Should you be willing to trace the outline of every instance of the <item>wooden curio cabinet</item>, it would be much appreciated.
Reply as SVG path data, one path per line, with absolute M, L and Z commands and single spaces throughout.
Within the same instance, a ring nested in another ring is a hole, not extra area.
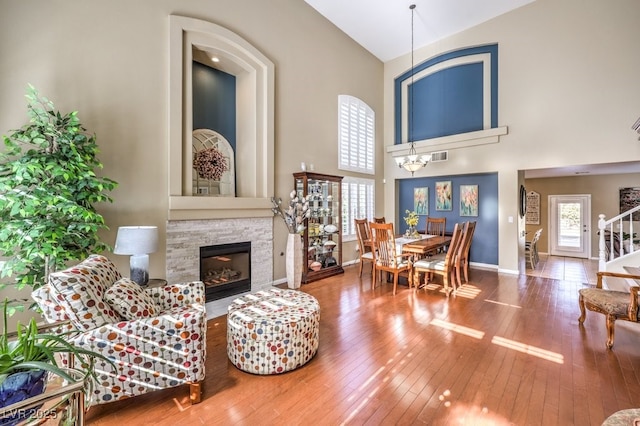
M 302 282 L 306 283 L 344 272 L 342 265 L 342 247 L 341 184 L 343 177 L 309 172 L 298 172 L 293 174 L 295 188 L 298 195 L 308 197 L 311 214 L 307 222 L 303 235 L 303 257 L 307 259 L 305 268 L 303 268 Z

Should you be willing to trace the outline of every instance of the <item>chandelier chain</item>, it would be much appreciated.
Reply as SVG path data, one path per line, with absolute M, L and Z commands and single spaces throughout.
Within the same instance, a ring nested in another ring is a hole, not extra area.
M 396 160 L 399 167 L 402 167 L 411 172 L 413 177 L 414 172 L 427 165 L 430 158 L 429 154 L 418 157 L 414 144 L 414 109 L 415 111 L 414 104 L 415 100 L 414 91 L 414 76 L 415 72 L 414 51 L 415 51 L 414 44 L 414 18 L 416 5 L 412 3 L 409 7 L 411 11 L 411 51 L 410 90 L 406 92 L 410 98 L 408 103 L 409 113 L 409 124 L 407 141 L 410 142 L 409 152 L 407 157 L 397 157 Z

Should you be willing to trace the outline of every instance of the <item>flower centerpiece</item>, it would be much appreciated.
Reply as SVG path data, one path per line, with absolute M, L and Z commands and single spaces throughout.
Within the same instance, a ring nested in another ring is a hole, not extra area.
M 301 233 L 305 230 L 304 221 L 311 216 L 310 215 L 309 202 L 305 197 L 298 197 L 294 189 L 290 194 L 289 208 L 283 209 L 281 198 L 272 197 L 271 200 L 273 205 L 272 210 L 274 215 L 282 217 L 288 229 L 289 233 L 293 234 L 297 233 Z
M 229 167 L 223 153 L 214 147 L 212 147 L 197 152 L 193 159 L 193 166 L 196 170 L 200 178 L 213 180 L 216 181 L 220 181 L 224 172 L 228 171 Z
M 406 214 L 409 216 L 404 217 L 405 222 L 409 227 L 406 233 L 408 237 L 418 237 L 419 235 L 416 227 L 418 223 L 419 217 L 417 213 L 413 211 L 406 210 Z

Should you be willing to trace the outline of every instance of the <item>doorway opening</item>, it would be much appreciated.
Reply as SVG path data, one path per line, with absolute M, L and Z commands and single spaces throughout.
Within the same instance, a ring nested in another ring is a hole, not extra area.
M 549 195 L 549 227 L 549 254 L 553 256 L 565 256 L 589 259 L 591 256 L 591 236 L 590 232 L 591 216 L 591 195 Z

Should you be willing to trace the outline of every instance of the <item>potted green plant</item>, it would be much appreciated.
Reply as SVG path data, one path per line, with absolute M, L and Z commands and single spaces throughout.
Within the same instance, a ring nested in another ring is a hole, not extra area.
M 67 262 L 83 258 L 91 253 L 107 250 L 108 246 L 100 241 L 98 232 L 107 228 L 103 218 L 94 207 L 96 203 L 113 201 L 107 194 L 117 186 L 116 182 L 108 178 L 98 176 L 95 171 L 103 166 L 97 157 L 98 149 L 95 135 L 87 134 L 79 120 L 76 111 L 65 114 L 55 111 L 53 103 L 40 95 L 34 87 L 29 84 L 27 92 L 29 123 L 9 135 L 3 137 L 5 148 L 0 155 L 0 255 L 8 259 L 0 268 L 0 278 L 11 277 L 19 290 L 29 285 L 35 289 L 46 282 L 46 278 L 50 272 L 62 268 Z M 0 283 L 0 289 L 7 284 Z
M 69 370 L 60 366 L 58 359 L 61 354 L 68 354 L 74 357 L 74 370 L 83 380 L 90 376 L 94 376 L 93 364 L 96 358 L 100 358 L 112 364 L 113 362 L 100 354 L 76 347 L 64 338 L 70 337 L 64 334 L 42 333 L 39 329 L 36 321 L 32 318 L 27 326 L 18 322 L 15 337 L 10 336 L 7 325 L 7 313 L 9 301 L 5 299 L 3 306 L 3 331 L 0 337 L 0 408 L 5 407 L 42 393 L 45 389 L 48 371 L 71 382 L 79 380 Z M 0 424 L 12 423 L 16 420 L 21 420 L 29 416 L 29 412 L 20 412 L 9 418 L 0 418 Z

